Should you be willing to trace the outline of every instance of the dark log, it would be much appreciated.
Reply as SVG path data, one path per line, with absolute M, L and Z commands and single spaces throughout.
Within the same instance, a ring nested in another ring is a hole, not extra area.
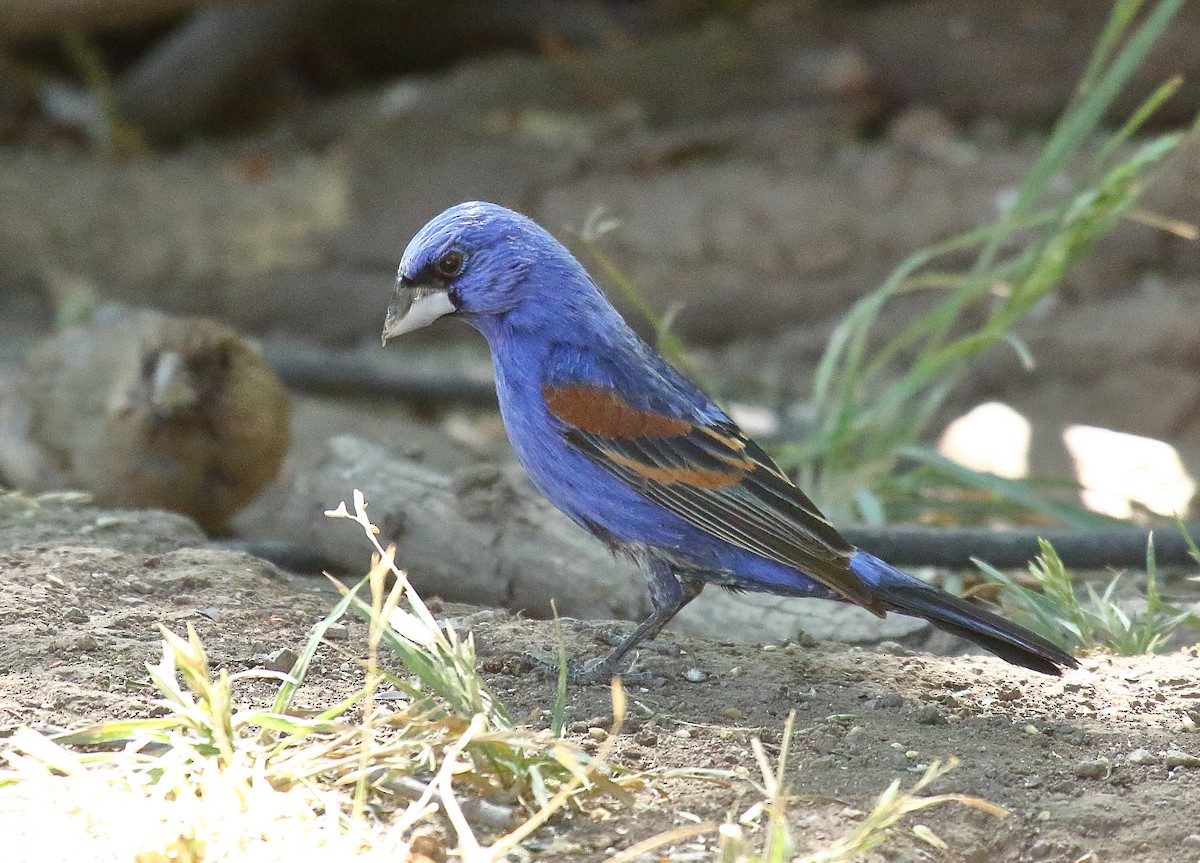
M 959 119 L 997 118 L 1025 126 L 1043 127 L 1053 122 L 1068 103 L 1114 4 L 1087 0 L 938 0 L 924 3 L 876 3 L 855 13 L 824 15 L 830 37 L 847 39 L 861 48 L 871 68 L 873 87 L 889 107 L 930 104 Z M 1177 74 L 1186 79 L 1181 93 L 1156 114 L 1155 125 L 1191 123 L 1200 102 L 1200 53 L 1196 49 L 1200 35 L 1200 7 L 1186 3 L 1109 111 L 1109 119 L 1118 125 L 1159 85 Z
M 249 119 L 257 99 L 266 99 L 279 88 L 282 69 L 315 23 L 320 4 L 314 0 L 278 0 L 260 5 L 218 5 L 200 9 L 137 63 L 118 86 L 117 99 L 121 115 L 142 131 L 159 138 L 177 137 L 223 118 Z
M 13 36 L 24 37 L 51 34 L 70 28 L 113 28 L 163 20 L 186 12 L 202 4 L 205 0 L 34 0 L 0 0 L 0 36 Z M 227 0 L 227 5 L 251 5 L 257 3 L 271 3 L 279 0 Z
M 930 566 L 948 568 L 973 568 L 972 557 L 1000 568 L 1022 568 L 1040 554 L 1038 538 L 1050 541 L 1068 569 L 1144 568 L 1151 529 L 1135 527 L 1100 530 L 952 528 L 932 528 L 899 525 L 880 527 L 851 526 L 841 531 L 852 543 L 898 566 Z M 1196 566 L 1183 535 L 1173 525 L 1153 530 L 1156 563 L 1160 566 Z M 1190 525 L 1192 536 L 1200 536 L 1200 525 Z
M 268 342 L 263 345 L 263 355 L 289 386 L 303 391 L 332 393 L 339 395 L 365 395 L 435 405 L 462 404 L 476 406 L 494 406 L 496 402 L 495 386 L 491 378 L 477 379 L 458 374 L 430 370 L 427 364 L 415 366 L 377 352 L 378 356 L 369 357 L 359 352 L 351 353 L 295 344 Z
M 552 597 L 561 615 L 573 617 L 639 619 L 650 611 L 643 575 L 628 561 L 612 557 L 604 547 L 552 507 L 531 487 L 516 467 L 472 466 L 450 475 L 408 460 L 396 458 L 379 446 L 344 435 L 330 441 L 328 458 L 314 469 L 300 474 L 292 483 L 279 525 L 296 542 L 309 545 L 346 572 L 366 572 L 371 548 L 357 524 L 322 515 L 359 489 L 364 493 L 372 521 L 381 528 L 381 541 L 397 543 L 397 561 L 423 595 L 523 611 L 535 617 L 549 617 Z M 923 621 L 892 615 L 881 621 L 861 609 L 815 600 L 801 602 L 760 595 L 735 595 L 711 588 L 681 613 L 674 628 L 730 640 L 759 642 L 792 638 L 801 629 L 813 637 L 862 642 L 904 638 L 927 628 Z

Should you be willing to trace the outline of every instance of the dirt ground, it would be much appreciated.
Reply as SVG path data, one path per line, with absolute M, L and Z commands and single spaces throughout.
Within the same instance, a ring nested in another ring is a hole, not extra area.
M 617 763 L 640 769 L 707 768 L 755 770 L 749 739 L 758 735 L 775 755 L 788 711 L 798 712 L 787 779 L 797 798 L 790 815 L 798 838 L 814 848 L 847 831 L 892 779 L 910 786 L 931 760 L 957 757 L 962 764 L 932 789 L 978 795 L 1011 811 L 1005 820 L 952 804 L 911 817 L 871 859 L 903 860 L 1200 861 L 1200 651 L 1194 647 L 1163 656 L 1123 659 L 1092 657 L 1060 679 L 1035 676 L 989 657 L 938 658 L 886 643 L 871 651 L 833 644 L 731 645 L 692 637 L 647 645 L 639 660 L 652 681 L 630 687 L 630 715 L 615 754 Z M 139 525 L 137 518 L 75 506 L 35 509 L 7 504 L 7 526 L 42 524 L 42 534 L 23 544 L 9 531 L 0 560 L 0 734 L 25 724 L 44 729 L 70 728 L 107 718 L 149 715 L 155 708 L 144 664 L 159 657 L 159 623 L 181 632 L 190 621 L 204 640 L 214 666 L 236 670 L 288 667 L 311 626 L 327 613 L 335 595 L 322 581 L 283 574 L 270 564 L 240 553 L 200 546 L 170 517 Z M 757 798 L 746 783 L 672 778 L 639 793 L 632 806 L 605 803 L 606 817 L 562 817 L 536 834 L 526 847 L 540 860 L 594 860 L 691 818 L 722 820 L 745 809 Z M 482 667 L 500 699 L 533 726 L 545 725 L 554 690 L 532 658 L 554 659 L 554 626 L 493 611 L 435 603 L 435 608 L 475 635 Z M 333 704 L 361 685 L 357 665 L 325 646 L 296 704 L 302 708 Z M 570 736 L 588 746 L 612 722 L 608 689 L 595 685 L 569 691 Z M 605 651 L 615 624 L 572 622 L 565 627 L 568 650 L 583 658 Z M 366 628 L 355 618 L 334 631 L 340 647 L 361 654 Z M 923 822 L 949 843 L 950 851 L 936 851 L 908 831 Z M 666 859 L 689 860 L 706 847 L 699 840 L 660 852 Z M 245 699 L 266 701 L 271 687 L 245 689 Z
M 436 211 L 464 199 L 492 199 L 537 217 L 595 267 L 579 228 L 598 205 L 622 223 L 603 246 L 655 310 L 679 309 L 677 330 L 727 397 L 755 407 L 801 401 L 834 321 L 913 251 L 990 221 L 1029 167 L 1074 83 L 1108 5 L 1080 0 L 936 0 L 932 2 L 697 4 L 761 9 L 713 26 L 561 49 L 468 58 L 454 68 L 298 100 L 263 129 L 109 162 L 60 130 L 42 142 L 39 123 L 4 137 L 13 113 L 0 91 L 0 383 L 52 320 L 46 287 L 69 274 L 119 302 L 214 316 L 271 344 L 303 344 L 374 364 L 391 277 L 406 239 Z M 774 757 L 790 710 L 797 716 L 787 777 L 796 798 L 790 814 L 797 840 L 814 850 L 848 831 L 893 779 L 909 787 L 935 759 L 962 762 L 930 790 L 978 795 L 1011 811 L 1004 820 L 955 804 L 923 812 L 898 826 L 872 861 L 1200 861 L 1200 646 L 1132 660 L 1093 656 L 1060 679 L 1039 677 L 986 656 L 952 656 L 962 645 L 922 629 L 883 636 L 905 642 L 732 644 L 683 634 L 644 646 L 639 661 L 651 682 L 629 687 L 631 712 L 614 754 L 618 763 L 645 770 L 756 768 L 749 741 L 759 736 Z M 179 632 L 194 624 L 216 668 L 285 670 L 335 596 L 322 578 L 291 576 L 256 558 L 214 546 L 186 518 L 0 495 L 0 745 L 22 725 L 49 731 L 157 711 L 145 664 L 160 657 L 160 624 Z M 944 421 L 988 399 L 1006 402 L 1031 422 L 1030 472 L 1042 478 L 1073 476 L 1062 429 L 1080 423 L 1169 441 L 1194 477 L 1200 465 L 1200 244 L 1130 219 L 1069 274 L 1061 291 L 1017 330 L 1039 366 L 1005 347 L 973 371 L 948 404 Z M 398 405 L 391 390 L 318 401 L 319 381 L 293 374 L 296 408 L 292 449 L 279 481 L 234 524 L 240 537 L 310 541 L 326 495 L 308 493 L 333 437 L 351 432 L 402 460 L 442 470 L 510 459 L 497 418 L 458 406 Z M 562 814 L 524 844 L 530 860 L 590 862 L 689 821 L 735 817 L 758 799 L 749 783 L 673 777 L 588 816 Z M 475 637 L 484 674 L 514 715 L 543 728 L 555 692 L 535 661 L 555 658 L 555 627 L 497 610 L 435 603 Z M 1190 4 L 1115 113 L 1121 119 L 1168 75 L 1190 73 L 1162 128 L 1194 118 L 1200 5 Z M 355 618 L 330 631 L 296 706 L 328 707 L 359 688 L 366 627 Z M 487 378 L 482 343 L 462 326 L 388 349 L 394 368 Z M 1190 141 L 1148 191 L 1145 213 L 1193 224 L 1200 209 L 1200 141 Z M 572 688 L 570 737 L 592 748 L 613 720 L 607 687 Z M 565 625 L 569 651 L 584 659 L 607 650 L 617 625 L 589 621 Z M 678 863 L 712 859 L 707 838 L 655 852 Z M 800 601 L 790 629 L 850 636 L 840 621 L 818 628 Z M 90 858 L 47 835 L 40 860 Z M 376 26 L 367 45 L 398 56 L 393 33 Z M 950 845 L 941 852 L 910 832 L 924 823 Z M 248 702 L 266 703 L 273 688 L 264 681 L 242 691 Z M 695 628 L 717 613 L 702 600 L 687 609 Z M 462 40 L 459 28 L 436 27 L 419 41 Z M 764 632 L 767 612 L 750 609 L 741 628 Z M 904 305 L 883 323 L 885 336 L 907 324 Z M 13 815 L 0 805 L 0 859 Z M 1200 582 L 1181 586 L 1198 614 Z

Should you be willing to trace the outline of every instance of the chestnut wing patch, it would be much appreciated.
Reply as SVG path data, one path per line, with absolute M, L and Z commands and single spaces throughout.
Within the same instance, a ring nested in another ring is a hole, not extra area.
M 790 567 L 820 581 L 849 600 L 880 614 L 883 609 L 870 590 L 848 567 L 853 548 L 820 513 L 816 506 L 783 474 L 766 453 L 729 420 L 704 424 L 632 405 L 610 388 L 585 384 L 543 387 L 542 393 L 550 413 L 564 424 L 563 438 L 633 489 L 699 528 L 731 544 Z

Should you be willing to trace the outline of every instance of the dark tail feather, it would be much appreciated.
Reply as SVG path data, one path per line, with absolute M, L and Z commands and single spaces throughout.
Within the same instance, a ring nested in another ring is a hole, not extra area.
M 1063 668 L 1078 668 L 1078 661 L 1066 651 L 1044 638 L 986 609 L 927 584 L 860 550 L 851 560 L 851 569 L 880 593 L 887 610 L 926 619 L 939 628 L 975 643 L 1010 663 L 1049 675 L 1060 675 Z

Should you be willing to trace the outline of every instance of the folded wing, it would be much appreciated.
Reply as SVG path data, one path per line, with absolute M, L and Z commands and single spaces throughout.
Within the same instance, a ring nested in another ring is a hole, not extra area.
M 855 550 L 758 445 L 746 437 L 733 421 L 706 403 L 707 411 L 670 410 L 668 398 L 629 397 L 607 383 L 558 381 L 543 386 L 542 394 L 550 414 L 561 423 L 563 438 L 599 465 L 646 497 L 693 525 L 737 547 L 793 568 L 827 586 L 848 600 L 881 615 L 884 609 L 871 589 L 850 569 L 849 562 Z M 685 394 L 696 398 L 698 389 Z

